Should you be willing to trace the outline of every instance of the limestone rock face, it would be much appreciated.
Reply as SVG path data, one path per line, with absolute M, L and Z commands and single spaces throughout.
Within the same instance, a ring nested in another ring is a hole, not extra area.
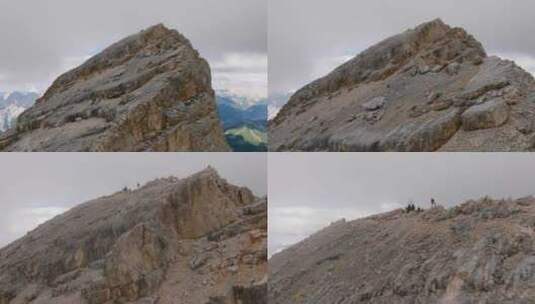
M 85 203 L 43 224 L 22 238 L 0 250 L 0 304 L 81 303 L 98 304 L 123 303 L 177 303 L 176 299 L 185 304 L 222 303 L 228 304 L 266 303 L 267 247 L 267 201 L 254 196 L 248 189 L 229 184 L 210 168 L 184 179 L 172 178 L 157 179 L 135 190 L 126 190 Z
M 527 151 L 534 150 L 535 136 L 532 129 L 535 118 L 535 81 L 531 75 L 509 61 L 487 56 L 481 44 L 461 28 L 452 28 L 439 20 L 434 20 L 380 42 L 339 67 L 326 76 L 315 81 L 296 92 L 269 125 L 269 146 L 271 151 Z
M 499 127 L 507 121 L 509 108 L 503 99 L 499 98 L 500 99 L 494 99 L 471 107 L 462 114 L 462 125 L 464 129 L 468 131 L 473 130 L 491 128 Z
M 494 200 L 487 198 L 468 202 L 447 210 L 440 206 L 420 213 L 414 212 L 408 213 L 398 210 L 349 222 L 343 221 L 337 222 L 271 258 L 270 262 L 269 303 L 327 303 L 398 303 L 402 304 L 423 303 L 433 304 L 482 303 L 501 303 L 506 304 L 529 303 L 535 299 L 535 231 L 535 198 L 528 197 L 515 200 Z
M 18 117 L 16 126 L 0 136 L 0 150 L 9 151 L 229 151 L 216 110 L 215 96 L 211 84 L 210 66 L 197 52 L 186 38 L 174 30 L 170 30 L 161 25 L 156 25 L 120 41 L 112 45 L 80 66 L 60 76 L 35 104 Z

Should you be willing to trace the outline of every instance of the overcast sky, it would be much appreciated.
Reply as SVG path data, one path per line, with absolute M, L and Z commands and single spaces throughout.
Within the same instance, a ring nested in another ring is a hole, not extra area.
M 269 248 L 270 254 L 303 239 L 314 232 L 341 218 L 354 219 L 395 209 L 404 206 L 411 200 L 428 209 L 431 196 L 441 205 L 450 206 L 457 205 L 469 199 L 475 199 L 488 195 L 495 198 L 516 198 L 535 194 L 535 153 L 270 153 L 268 157 L 269 235 Z
M 510 59 L 514 59 L 525 68 L 535 72 L 535 40 L 533 36 L 535 25 L 533 18 L 535 10 L 535 1 L 501 0 L 456 0 L 440 1 L 418 0 L 339 0 L 321 1 L 299 0 L 269 0 L 268 40 L 269 50 L 269 86 L 270 94 L 292 91 L 327 73 L 346 60 L 386 38 L 422 23 L 439 17 L 452 26 L 461 26 L 481 41 L 489 54 L 497 54 Z
M 152 25 L 162 23 L 183 33 L 210 63 L 213 71 L 213 81 L 216 89 L 227 89 L 243 95 L 266 95 L 267 77 L 267 0 L 147 0 L 99 0 L 85 1 L 57 0 L 45 1 L 23 0 L 12 1 L 2 0 L 0 5 L 0 91 L 25 90 L 35 90 L 42 93 L 57 76 L 78 65 L 110 44 Z
M 0 162 L 0 247 L 22 236 L 28 231 L 34 229 L 37 225 L 74 206 L 89 200 L 118 191 L 125 186 L 135 187 L 138 182 L 142 184 L 156 178 L 174 176 L 181 178 L 186 177 L 205 168 L 209 165 L 213 166 L 223 178 L 234 184 L 248 187 L 259 196 L 265 196 L 267 189 L 266 154 L 262 153 L 3 153 Z

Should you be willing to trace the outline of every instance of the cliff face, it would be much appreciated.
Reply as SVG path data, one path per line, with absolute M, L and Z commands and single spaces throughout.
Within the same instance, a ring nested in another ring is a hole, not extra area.
M 136 190 L 127 190 L 82 204 L 40 226 L 22 238 L 0 250 L 0 304 L 36 303 L 176 303 L 176 299 L 181 299 L 180 303 L 266 303 L 267 240 L 266 227 L 267 222 L 266 199 L 258 199 L 247 189 L 230 185 L 211 168 L 184 179 L 170 178 L 155 180 Z
M 270 259 L 270 303 L 401 303 L 455 304 L 462 303 L 531 303 L 535 297 L 535 198 L 528 197 L 512 201 L 497 201 L 486 198 L 476 201 L 470 201 L 448 210 L 438 207 L 419 213 L 404 213 L 400 210 L 349 222 L 339 221 Z
M 440 20 L 435 20 L 387 39 L 361 53 L 326 76 L 311 83 L 295 93 L 270 124 L 270 150 L 341 151 L 523 151 L 534 149 L 535 95 L 535 82 L 532 76 L 511 62 L 487 55 L 481 44 L 461 28 L 451 28 Z
M 191 45 L 187 39 L 176 31 L 167 29 L 162 25 L 157 25 L 126 38 L 112 45 L 80 66 L 64 74 L 57 79 L 36 104 L 19 116 L 16 126 L 0 137 L 0 150 L 11 151 L 229 151 L 217 113 L 214 92 L 211 87 L 211 77 L 209 65 Z

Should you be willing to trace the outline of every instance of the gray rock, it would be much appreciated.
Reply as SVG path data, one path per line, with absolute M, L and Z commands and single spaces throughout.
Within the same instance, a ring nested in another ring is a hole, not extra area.
M 461 67 L 461 65 L 457 62 L 453 62 L 449 64 L 448 64 L 446 68 L 446 70 L 447 74 L 453 76 L 458 74 Z
M 409 151 L 431 151 L 435 150 L 446 142 L 456 133 L 460 126 L 460 118 L 457 110 L 453 109 L 444 112 L 444 115 L 437 119 L 427 121 L 416 129 L 400 128 L 391 133 L 387 138 L 384 143 L 386 150 Z M 403 138 L 403 140 L 399 140 L 399 138 Z
M 462 114 L 462 126 L 464 130 L 468 131 L 482 129 L 499 127 L 507 121 L 509 114 L 509 109 L 503 98 L 497 98 L 486 102 L 472 106 Z
M 422 65 L 424 66 L 420 66 L 418 70 L 419 74 L 426 74 L 430 72 L 431 70 L 431 68 L 427 65 Z
M 361 105 L 367 111 L 374 111 L 380 109 L 384 106 L 386 102 L 386 98 L 382 96 L 378 96 L 380 97 L 376 97 L 369 101 Z
M 190 261 L 190 267 L 192 270 L 196 270 L 204 266 L 208 261 L 210 257 L 210 255 L 206 254 L 200 254 L 202 255 L 197 255 L 193 257 Z
M 447 109 L 454 103 L 450 100 L 440 100 L 433 102 L 431 105 L 431 109 L 434 111 L 442 111 Z
M 432 91 L 434 92 L 430 92 L 427 98 L 427 103 L 431 104 L 431 103 L 440 97 L 441 97 L 441 93 L 440 92 L 436 92 Z
M 439 73 L 443 68 L 443 66 L 439 65 L 435 65 L 431 70 L 431 72 L 435 73 Z

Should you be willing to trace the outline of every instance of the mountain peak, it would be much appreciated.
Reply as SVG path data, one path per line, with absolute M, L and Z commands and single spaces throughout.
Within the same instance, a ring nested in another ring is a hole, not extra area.
M 186 44 L 191 47 L 190 41 L 177 31 L 173 29 L 168 28 L 162 23 L 157 24 L 149 27 L 143 30 L 140 33 L 136 34 L 143 37 L 146 39 L 151 40 L 174 39 L 178 42 Z M 135 37 L 136 35 L 131 36 Z M 164 46 L 164 44 L 161 45 Z
M 213 166 L 209 165 L 207 167 L 197 173 L 198 175 L 207 176 L 212 176 L 217 177 L 219 178 L 220 176 L 218 172 Z
M 441 18 L 437 18 L 430 21 L 424 22 L 417 26 L 416 26 L 415 30 L 418 31 L 423 29 L 424 28 L 437 28 L 447 31 L 451 29 L 451 27 L 445 23 L 444 22 Z
M 528 151 L 533 149 L 531 135 L 535 130 L 531 123 L 535 119 L 531 101 L 535 87 L 535 81 L 532 76 L 512 62 L 495 57 L 488 57 L 481 43 L 460 27 L 451 27 L 438 18 L 388 38 L 372 46 L 338 67 L 327 75 L 314 81 L 297 91 L 270 122 L 270 150 L 285 151 L 469 151 Z
M 167 33 L 171 30 L 162 23 L 158 23 L 156 24 L 151 26 L 141 31 L 146 33 L 157 32 Z
M 159 301 L 166 297 L 171 304 L 188 292 L 188 299 L 184 299 L 184 303 L 209 303 L 211 297 L 228 300 L 245 297 L 237 289 L 250 293 L 265 290 L 265 284 L 261 283 L 267 269 L 266 246 L 266 203 L 253 196 L 246 196 L 248 189 L 221 181 L 207 182 L 198 179 L 199 173 L 183 179 L 157 179 L 134 191 L 128 189 L 81 204 L 46 222 L 20 239 L 0 250 L 0 303 L 90 303 L 99 304 L 115 302 Z M 243 253 L 247 253 L 250 259 L 243 259 Z M 214 172 L 211 168 L 200 173 Z M 214 282 L 209 287 L 204 281 Z M 30 301 L 27 294 L 32 294 Z
M 12 134 L 0 138 L 0 150 L 21 151 L 229 151 L 217 113 L 214 91 L 211 85 L 211 72 L 208 62 L 200 56 L 187 39 L 175 30 L 168 29 L 162 24 L 158 24 L 114 43 L 79 66 L 58 77 L 39 100 L 19 117 Z
M 342 65 L 326 76 L 316 81 L 297 92 L 291 99 L 307 100 L 312 90 L 315 94 L 322 94 L 338 90 L 342 87 L 357 85 L 361 83 L 380 81 L 396 73 L 411 60 L 421 59 L 430 64 L 435 63 L 445 63 L 453 61 L 477 61 L 486 56 L 483 46 L 463 29 L 459 28 L 452 28 L 440 19 L 436 19 L 421 24 L 400 34 L 388 38 L 366 50 Z

